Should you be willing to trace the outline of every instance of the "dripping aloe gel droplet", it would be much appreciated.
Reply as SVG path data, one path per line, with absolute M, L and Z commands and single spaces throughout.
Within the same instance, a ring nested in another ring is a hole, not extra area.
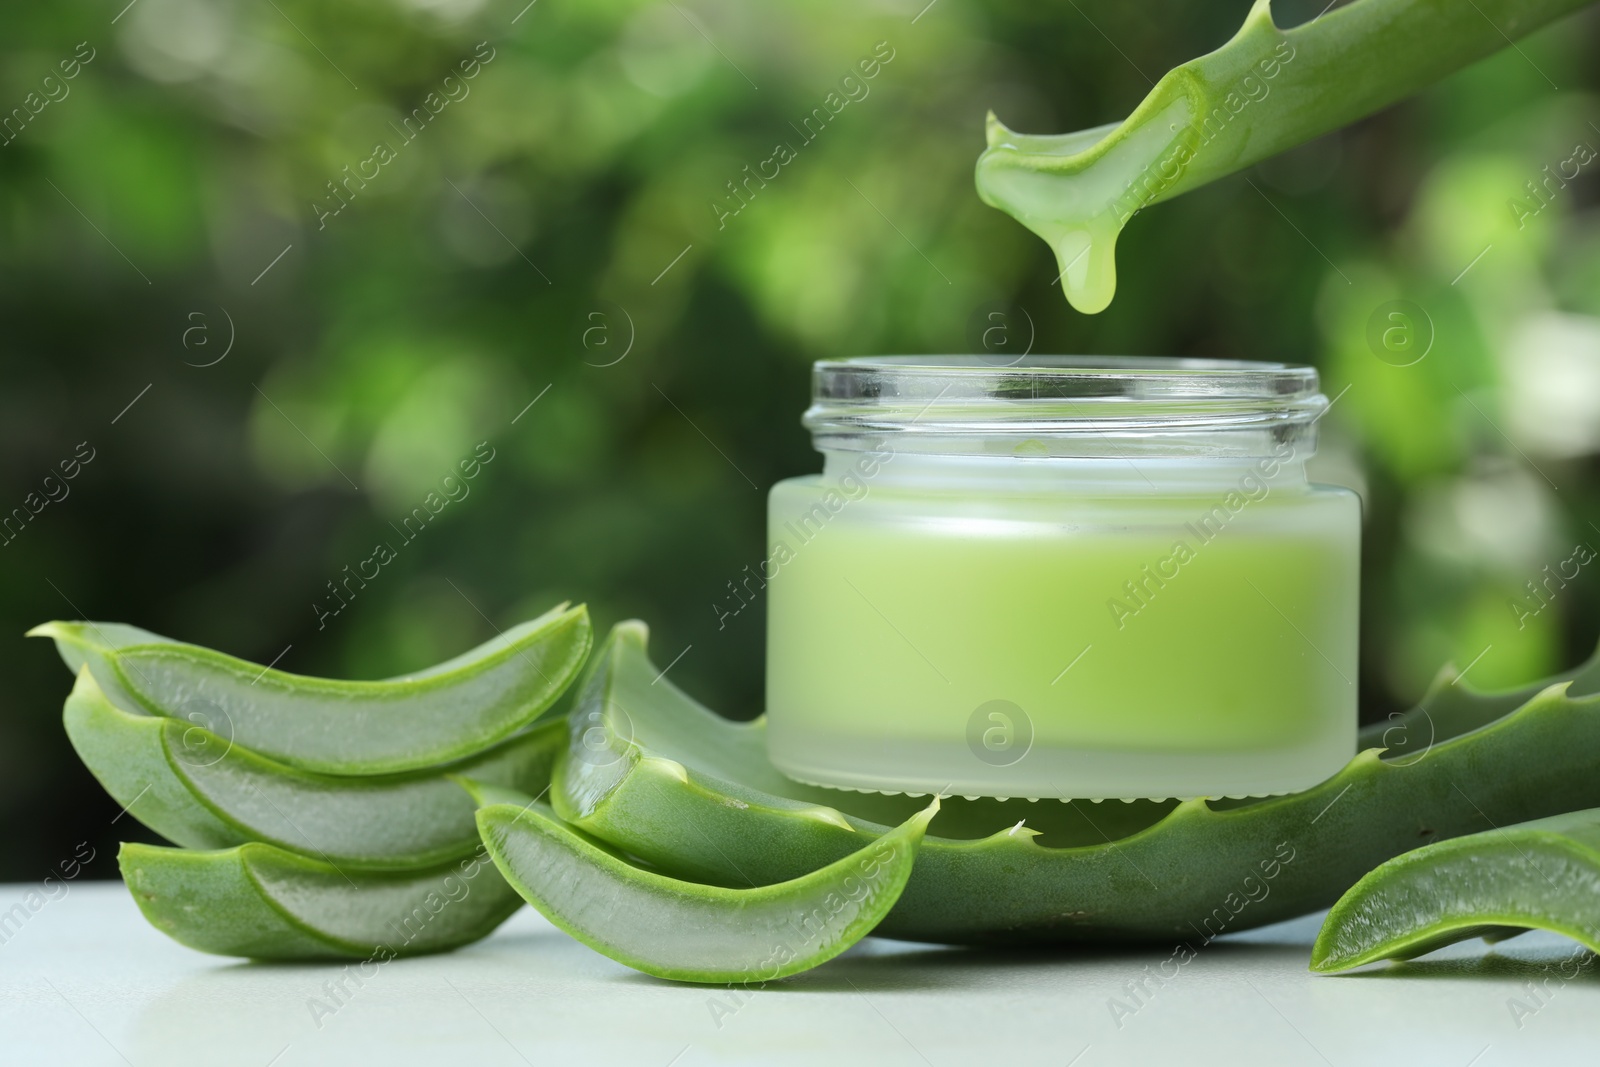
M 1268 795 L 1305 789 L 1337 771 L 1355 751 L 1360 504 L 1353 492 L 1309 483 L 1305 468 L 1327 400 L 1311 367 L 1209 360 L 1033 356 L 1006 367 L 980 357 L 880 357 L 817 363 L 813 401 L 803 420 L 825 460 L 822 474 L 781 481 L 769 499 L 768 745 L 773 763 L 793 779 L 847 789 L 1017 797 L 1118 798 Z

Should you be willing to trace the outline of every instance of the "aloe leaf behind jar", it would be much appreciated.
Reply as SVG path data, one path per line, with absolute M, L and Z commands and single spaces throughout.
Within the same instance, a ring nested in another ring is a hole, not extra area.
M 486 803 L 477 814 L 484 843 L 506 880 L 552 923 L 608 957 L 658 978 L 701 983 L 760 983 L 792 975 L 824 963 L 856 944 L 882 920 L 906 885 L 925 827 L 939 809 L 938 799 L 901 824 L 832 864 L 777 884 L 730 889 L 680 880 L 639 868 L 562 821 L 548 806 L 504 789 L 483 789 L 465 782 Z
M 436 770 L 381 777 L 336 777 L 298 770 L 257 755 L 206 730 L 172 718 L 134 714 L 112 705 L 85 666 L 63 708 L 66 732 L 82 762 L 127 812 L 171 842 L 190 848 L 218 849 L 257 840 L 344 866 L 425 866 L 469 855 L 480 847 L 472 803 L 446 775 L 455 772 L 537 794 L 547 786 L 556 754 L 565 743 L 566 729 L 561 721 L 543 724 L 498 744 L 479 755 Z
M 1600 697 L 1588 695 L 1600 679 L 1599 657 L 1570 679 L 1544 687 L 1503 716 L 1475 729 L 1470 724 L 1508 699 L 1455 686 L 1438 711 L 1445 728 L 1468 727 L 1390 760 L 1369 748 L 1321 786 L 1292 795 L 1218 805 L 1200 801 L 1154 804 L 948 800 L 938 835 L 926 837 L 906 891 L 877 932 L 888 936 L 949 943 L 1198 941 L 1325 908 L 1378 863 L 1434 840 L 1600 804 Z M 571 715 L 569 745 L 558 761 L 551 802 L 562 819 L 669 874 L 731 886 L 783 881 L 841 858 L 908 816 L 915 799 L 816 789 L 787 780 L 766 760 L 763 722 L 735 723 L 712 713 L 675 688 L 649 661 L 643 624 L 618 626 L 599 652 Z
M 487 936 L 523 903 L 484 854 L 437 866 L 395 871 L 360 871 L 313 860 L 264 844 L 248 844 L 221 851 L 197 851 L 124 843 L 118 857 L 122 875 L 142 913 L 151 924 L 180 943 L 203 952 L 265 960 L 353 959 L 383 962 L 396 957 L 452 950 Z
M 1472 686 L 1453 664 L 1441 669 L 1416 706 L 1360 729 L 1357 749 L 1382 748 L 1386 761 L 1403 763 L 1423 756 L 1435 743 L 1470 732 L 1502 718 L 1553 685 L 1571 682 L 1570 695 L 1579 696 L 1600 692 L 1600 650 L 1584 664 L 1529 685 L 1501 691 L 1481 691 Z
M 75 673 L 86 664 L 105 693 L 127 709 L 189 722 L 253 751 L 304 770 L 340 775 L 374 775 L 410 771 L 467 757 L 512 734 L 537 719 L 566 689 L 588 655 L 592 637 L 586 608 L 561 606 L 431 669 L 384 681 L 346 681 L 294 675 L 118 624 L 53 622 L 34 628 L 29 635 L 53 637 L 64 661 Z
M 1313 948 L 1310 969 L 1323 972 L 1341 971 L 1380 960 L 1406 960 L 1475 936 L 1498 941 L 1530 929 L 1549 930 L 1572 938 L 1593 952 L 1600 952 L 1600 809 L 1590 809 L 1522 823 L 1433 844 L 1388 861 L 1365 876 L 1332 907 Z
M 1080 312 L 1097 313 L 1109 304 L 1115 292 L 1115 244 L 1122 227 L 1143 207 L 1177 196 L 1375 112 L 1591 2 L 1587 0 L 1356 0 L 1288 31 L 1274 25 L 1270 0 L 1256 0 L 1239 32 L 1221 48 L 1170 70 L 1124 122 L 1062 135 L 1020 135 L 989 115 L 986 149 L 977 163 L 976 182 L 982 200 L 1008 213 L 1045 240 L 1055 252 L 1066 297 Z

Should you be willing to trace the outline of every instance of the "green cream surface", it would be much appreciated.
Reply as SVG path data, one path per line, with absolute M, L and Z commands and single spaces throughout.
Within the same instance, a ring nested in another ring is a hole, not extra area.
M 1359 503 L 1347 490 L 1268 482 L 1248 495 L 1222 480 L 1212 488 L 1075 492 L 1057 485 L 987 489 L 873 483 L 853 500 L 824 475 L 781 482 L 769 498 L 768 744 L 774 764 L 793 777 L 818 784 L 878 790 L 1034 797 L 1139 797 L 1256 795 L 1304 789 L 1337 771 L 1355 752 Z

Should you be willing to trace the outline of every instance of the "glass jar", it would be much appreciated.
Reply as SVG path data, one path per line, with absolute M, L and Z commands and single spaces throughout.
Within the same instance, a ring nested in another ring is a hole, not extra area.
M 769 498 L 767 704 L 769 757 L 782 772 L 806 783 L 867 791 L 1097 799 L 1267 795 L 1304 789 L 1336 772 L 1355 752 L 1360 503 L 1348 489 L 1309 484 L 1305 469 L 1327 401 L 1312 367 L 1189 359 L 1032 356 L 1003 367 L 980 357 L 875 357 L 816 363 L 813 402 L 803 419 L 825 461 L 822 474 L 781 481 Z

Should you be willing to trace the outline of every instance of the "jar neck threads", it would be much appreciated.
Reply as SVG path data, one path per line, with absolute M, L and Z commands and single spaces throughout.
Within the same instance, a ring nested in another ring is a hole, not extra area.
M 1315 452 L 1316 422 L 1327 408 L 1315 369 L 1274 363 L 1132 357 L 1033 356 L 1002 366 L 974 356 L 870 357 L 816 363 L 813 376 L 813 402 L 803 419 L 819 450 L 1000 458 L 1113 460 L 1135 465 L 1157 459 L 1263 458 L 1289 451 L 1303 460 Z

